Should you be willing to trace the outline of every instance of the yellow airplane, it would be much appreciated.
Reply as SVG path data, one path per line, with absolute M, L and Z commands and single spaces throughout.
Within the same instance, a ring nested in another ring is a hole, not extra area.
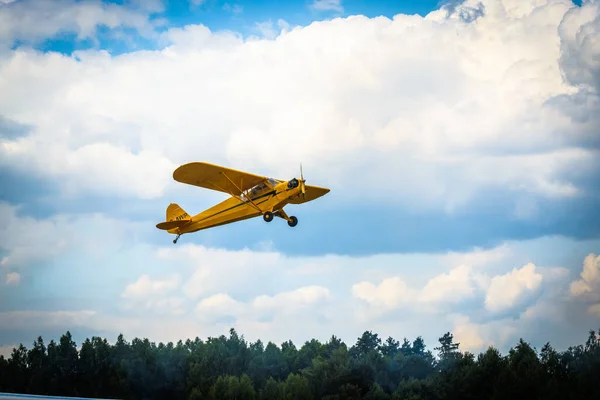
M 166 209 L 166 222 L 162 222 L 156 225 L 157 228 L 177 235 L 172 243 L 176 243 L 182 234 L 190 233 L 255 217 L 262 215 L 266 222 L 272 221 L 275 216 L 285 219 L 290 227 L 295 227 L 299 220 L 294 216 L 288 216 L 283 209 L 287 204 L 300 204 L 314 200 L 328 193 L 330 189 L 306 185 L 300 165 L 300 179 L 295 178 L 285 181 L 257 175 L 203 162 L 193 162 L 179 166 L 172 174 L 175 181 L 227 193 L 232 197 L 192 217 L 175 203 L 171 203 Z

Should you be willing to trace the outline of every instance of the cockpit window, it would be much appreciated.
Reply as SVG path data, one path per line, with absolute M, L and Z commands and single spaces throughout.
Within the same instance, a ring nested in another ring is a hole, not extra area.
M 268 187 L 264 182 L 252 187 L 249 192 L 247 192 L 248 196 L 251 198 Z M 267 178 L 267 182 L 272 186 L 274 186 L 280 183 L 280 182 L 272 178 Z M 244 194 L 242 194 L 239 196 L 242 201 L 248 201 L 248 197 Z
M 255 194 L 264 189 L 265 187 L 266 189 L 266 184 L 262 183 L 255 186 L 251 189 L 251 194 Z

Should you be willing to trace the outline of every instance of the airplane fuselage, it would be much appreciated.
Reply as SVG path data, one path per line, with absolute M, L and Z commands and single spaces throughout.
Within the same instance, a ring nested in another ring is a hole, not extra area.
M 263 215 L 267 212 L 275 214 L 279 213 L 283 215 L 282 218 L 287 219 L 282 207 L 288 204 L 291 199 L 301 194 L 301 188 L 299 184 L 294 185 L 290 188 L 287 181 L 283 182 L 266 182 L 262 184 L 252 192 L 247 195 L 235 196 L 231 197 L 212 207 L 192 217 L 190 222 L 182 227 L 173 229 L 168 231 L 169 233 L 178 234 L 192 233 L 201 230 L 231 223 Z

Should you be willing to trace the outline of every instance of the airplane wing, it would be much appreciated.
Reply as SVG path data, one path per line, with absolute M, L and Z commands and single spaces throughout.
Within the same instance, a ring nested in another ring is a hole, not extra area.
M 173 179 L 179 182 L 235 195 L 239 195 L 244 191 L 251 188 L 267 179 L 266 177 L 248 173 L 204 162 L 194 162 L 182 165 L 173 172 Z
M 314 200 L 328 193 L 331 190 L 329 189 L 315 186 L 305 185 L 305 197 L 303 198 L 302 194 L 292 199 L 289 203 L 294 204 L 300 204 Z

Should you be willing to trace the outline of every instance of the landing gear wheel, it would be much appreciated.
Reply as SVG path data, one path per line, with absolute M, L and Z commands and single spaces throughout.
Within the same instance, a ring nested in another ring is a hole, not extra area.
M 290 216 L 290 220 L 287 222 L 290 227 L 295 227 L 297 225 L 298 221 L 297 217 L 293 216 Z
M 263 216 L 264 221 L 269 222 L 271 222 L 273 219 L 273 213 L 267 211 L 267 212 L 264 213 Z
M 174 244 L 176 244 L 178 240 L 181 235 L 179 233 L 177 236 L 173 241 Z

